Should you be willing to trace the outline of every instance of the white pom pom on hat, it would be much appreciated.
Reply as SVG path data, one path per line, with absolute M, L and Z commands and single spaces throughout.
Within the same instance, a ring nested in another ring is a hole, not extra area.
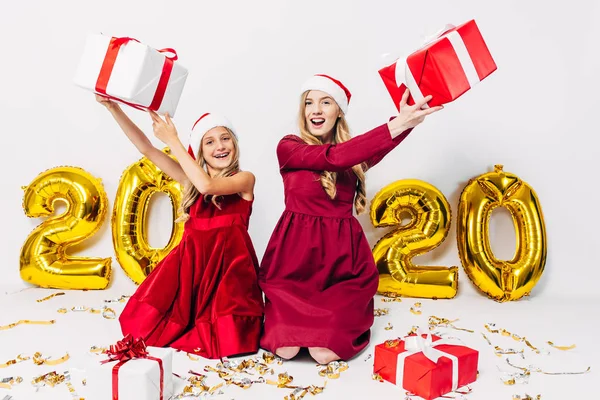
M 322 74 L 316 74 L 310 78 L 303 84 L 301 92 L 303 93 L 309 90 L 317 90 L 325 92 L 334 99 L 342 111 L 346 114 L 351 96 L 351 94 L 347 87 L 342 84 L 342 82 L 330 76 Z
M 203 137 L 210 129 L 221 126 L 225 127 L 232 131 L 237 139 L 237 135 L 230 121 L 226 117 L 211 113 L 206 113 L 201 116 L 198 119 L 194 124 L 190 132 L 189 139 L 188 152 L 195 160 L 195 152 L 197 152 L 199 148 Z

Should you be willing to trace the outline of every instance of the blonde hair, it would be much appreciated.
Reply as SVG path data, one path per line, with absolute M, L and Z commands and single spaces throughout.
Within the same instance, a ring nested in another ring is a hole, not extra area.
M 196 187 L 189 181 L 185 186 L 182 198 L 181 206 L 178 210 L 179 217 L 174 222 L 185 222 L 190 218 L 189 211 L 192 205 L 198 200 L 200 193 Z M 213 179 L 231 176 L 240 171 L 239 164 L 239 148 L 237 138 L 233 132 L 228 127 L 222 127 L 230 134 L 234 147 L 234 156 L 229 166 L 220 171 L 219 173 L 212 177 Z M 202 141 L 195 157 L 200 166 L 208 171 L 206 161 L 203 156 L 202 151 Z M 217 208 L 221 209 L 220 204 L 220 200 L 222 196 L 204 195 L 204 202 L 212 202 Z
M 357 214 L 361 214 L 365 211 L 367 202 L 366 193 L 365 172 L 367 168 L 366 162 L 351 167 L 358 180 L 356 190 L 356 194 L 354 200 L 354 206 Z M 306 144 L 319 145 L 323 144 L 320 138 L 313 136 L 310 132 L 308 128 L 305 116 L 306 100 L 309 91 L 305 91 L 302 95 L 298 119 L 299 119 L 300 136 Z M 333 144 L 346 142 L 351 139 L 347 122 L 342 111 L 334 126 L 335 132 L 333 139 Z M 327 195 L 333 200 L 336 196 L 336 183 L 338 172 L 323 171 L 320 176 L 320 182 Z

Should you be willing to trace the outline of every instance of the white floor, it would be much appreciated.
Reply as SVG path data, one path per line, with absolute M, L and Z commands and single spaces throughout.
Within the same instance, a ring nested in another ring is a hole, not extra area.
M 339 379 L 329 380 L 325 389 L 317 398 L 324 399 L 403 399 L 405 391 L 387 382 L 382 383 L 372 380 L 373 347 L 387 339 L 405 335 L 415 325 L 425 326 L 430 315 L 457 320 L 456 326 L 476 330 L 472 333 L 445 329 L 446 335 L 457 337 L 469 346 L 480 351 L 479 377 L 467 399 L 512 399 L 516 395 L 541 395 L 541 399 L 600 399 L 600 390 L 597 360 L 600 356 L 599 344 L 595 340 L 598 335 L 598 313 L 600 299 L 529 298 L 522 301 L 500 304 L 474 293 L 466 293 L 453 300 L 421 300 L 404 298 L 401 302 L 383 302 L 381 297 L 376 297 L 376 308 L 390 308 L 388 315 L 376 317 L 371 344 L 365 351 L 349 362 L 349 369 L 343 372 Z M 21 320 L 57 320 L 52 326 L 22 325 L 0 332 L 0 365 L 20 354 L 30 356 L 39 351 L 46 357 L 58 358 L 68 352 L 71 357 L 66 363 L 56 366 L 36 366 L 29 360 L 0 369 L 0 379 L 12 376 L 20 376 L 25 380 L 11 389 L 0 389 L 0 400 L 9 394 L 14 400 L 29 399 L 71 399 L 71 395 L 64 384 L 53 387 L 42 387 L 37 392 L 30 382 L 33 377 L 55 370 L 61 373 L 67 370 L 71 371 L 73 386 L 81 397 L 87 397 L 86 387 L 82 385 L 82 378 L 93 379 L 82 370 L 84 357 L 91 346 L 107 346 L 121 338 L 118 320 L 108 320 L 97 314 L 71 312 L 61 315 L 56 309 L 78 306 L 101 307 L 105 299 L 115 299 L 131 293 L 120 293 L 113 289 L 102 291 L 69 291 L 65 294 L 40 303 L 35 301 L 58 291 L 45 289 L 15 290 L 3 287 L 0 293 L 0 327 Z M 513 363 L 521 365 L 534 365 L 548 372 L 569 372 L 582 371 L 591 366 L 591 371 L 583 375 L 545 375 L 533 372 L 527 384 L 520 383 L 510 386 L 503 384 L 503 372 L 518 372 L 507 364 L 505 358 L 496 357 L 493 347 L 486 342 L 481 333 L 485 333 L 495 347 L 524 349 L 525 360 L 518 356 L 510 356 Z M 294 377 L 294 385 L 324 385 L 324 379 L 319 376 L 316 364 L 306 356 L 275 366 L 276 373 L 286 371 Z M 293 391 L 264 384 L 256 384 L 245 390 L 235 386 L 224 387 L 216 398 L 231 399 L 282 399 Z M 216 361 L 204 360 L 192 361 L 183 353 L 175 353 L 173 372 L 186 377 L 189 369 L 202 372 L 205 365 L 215 365 Z M 485 323 L 495 323 L 497 327 L 526 338 L 535 346 L 550 353 L 535 355 L 525 344 L 497 334 L 487 333 Z M 561 346 L 576 344 L 576 349 L 561 352 L 548 346 L 547 340 Z M 422 303 L 422 315 L 411 314 L 410 309 L 417 300 Z M 175 378 L 177 394 L 185 387 L 185 381 Z M 214 385 L 222 381 L 214 373 L 210 373 L 209 384 Z M 119 315 L 124 303 L 111 304 Z M 384 329 L 389 323 L 394 327 L 390 330 Z

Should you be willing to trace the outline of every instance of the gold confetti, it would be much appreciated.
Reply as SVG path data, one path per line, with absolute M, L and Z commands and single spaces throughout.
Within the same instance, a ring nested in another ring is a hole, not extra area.
M 47 373 L 33 379 L 31 383 L 34 385 L 47 385 L 53 387 L 61 383 L 65 380 L 65 376 L 56 372 L 55 370 L 51 372 Z
M 496 325 L 492 323 L 487 323 L 489 324 L 485 324 L 485 328 L 491 333 L 499 334 L 506 337 L 512 337 L 515 341 L 519 341 L 524 343 L 532 350 L 536 353 L 540 355 L 540 350 L 535 347 L 524 337 L 518 336 L 520 335 L 513 334 L 508 331 L 504 329 L 493 329 Z
M 533 397 L 526 394 L 524 396 L 518 395 L 513 395 L 513 400 L 541 400 L 541 395 L 538 395 L 534 397 Z
M 40 303 L 51 299 L 57 296 L 60 296 L 65 295 L 65 292 L 59 292 L 52 294 L 46 297 L 39 299 L 36 300 L 36 302 Z
M 380 374 L 376 373 L 374 374 L 372 374 L 372 380 L 375 380 L 379 382 L 384 382 L 384 380 L 381 376 Z
M 3 364 L 0 364 L 0 368 L 5 368 L 11 365 L 14 365 L 20 362 L 26 361 L 30 359 L 30 357 L 26 356 L 19 355 L 14 359 L 12 359 Z
M 18 321 L 7 325 L 1 326 L 0 327 L 0 331 L 2 330 L 6 330 L 11 329 L 19 325 L 26 325 L 24 324 L 33 325 L 51 325 L 55 323 L 55 320 L 44 321 L 24 320 L 20 320 Z
M 422 313 L 421 309 L 420 311 L 421 305 L 421 303 L 420 302 L 416 302 L 410 309 L 410 312 L 414 314 L 415 315 L 421 315 Z
M 494 351 L 496 356 L 501 357 L 504 355 L 520 355 L 524 360 L 524 351 L 522 350 L 508 349 L 503 349 L 498 346 L 494 346 Z
M 10 389 L 15 385 L 21 383 L 23 380 L 23 378 L 18 376 L 16 377 L 9 377 L 0 379 L 0 388 L 9 389 Z
M 385 292 L 387 293 L 383 293 L 382 296 L 385 297 L 380 300 L 383 302 L 402 302 L 402 300 L 399 294 L 396 294 L 392 292 Z
M 104 306 L 100 308 L 89 307 L 85 306 L 73 306 L 70 311 L 72 312 L 88 312 L 92 314 L 101 314 L 103 318 L 108 319 L 116 319 L 116 314 L 115 310 L 107 306 Z M 56 310 L 58 313 L 65 314 L 69 312 L 68 308 L 60 308 Z
M 470 333 L 474 333 L 474 331 L 469 329 L 462 328 L 456 327 L 453 323 L 459 320 L 458 319 L 452 320 L 448 320 L 448 319 L 435 316 L 429 316 L 429 330 L 436 328 L 436 327 L 449 328 L 456 330 L 468 332 Z
M 575 344 L 568 346 L 558 346 L 553 343 L 554 342 L 548 341 L 547 343 L 554 348 L 560 350 L 564 351 L 571 350 L 576 348 L 576 346 Z
M 276 381 L 268 380 L 267 378 L 266 383 L 271 385 L 275 385 L 279 388 L 285 388 L 293 381 L 293 377 L 291 376 L 286 372 L 278 374 L 278 380 Z
M 108 349 L 105 347 L 92 346 L 89 351 L 92 353 L 102 354 L 106 353 Z
M 389 321 L 388 324 L 386 327 L 383 328 L 386 330 L 392 330 L 393 328 L 393 327 Z
M 347 363 L 343 361 L 333 361 L 325 366 L 317 364 L 317 368 L 319 368 L 319 376 L 326 377 L 330 379 L 337 379 L 340 377 L 340 373 L 348 369 L 349 367 Z
M 381 316 L 388 315 L 389 312 L 389 308 L 378 308 L 374 309 L 374 316 L 377 317 Z
M 115 299 L 104 300 L 104 303 L 123 303 L 127 301 L 127 299 L 131 297 L 130 295 L 123 295 L 119 298 Z

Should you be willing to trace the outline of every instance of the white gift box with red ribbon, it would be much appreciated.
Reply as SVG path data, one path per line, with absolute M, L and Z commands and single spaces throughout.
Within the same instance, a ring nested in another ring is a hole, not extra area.
M 107 362 L 101 362 L 107 356 L 90 354 L 86 355 L 85 366 L 87 377 L 85 390 L 81 392 L 90 400 L 101 400 L 114 399 L 116 394 L 118 400 L 166 400 L 172 398 L 174 391 L 172 373 L 172 367 L 173 349 L 167 348 L 147 347 L 151 358 L 135 358 L 121 364 L 117 361 Z M 160 364 L 155 360 L 161 360 Z
M 120 38 L 98 34 L 88 36 L 85 45 L 74 79 L 74 83 L 81 87 L 95 92 L 101 95 L 124 103 L 139 109 L 150 109 L 161 114 L 169 113 L 170 117 L 174 115 L 188 75 L 187 69 L 178 63 L 175 50 L 169 49 L 156 50 L 134 39 L 126 37 Z

